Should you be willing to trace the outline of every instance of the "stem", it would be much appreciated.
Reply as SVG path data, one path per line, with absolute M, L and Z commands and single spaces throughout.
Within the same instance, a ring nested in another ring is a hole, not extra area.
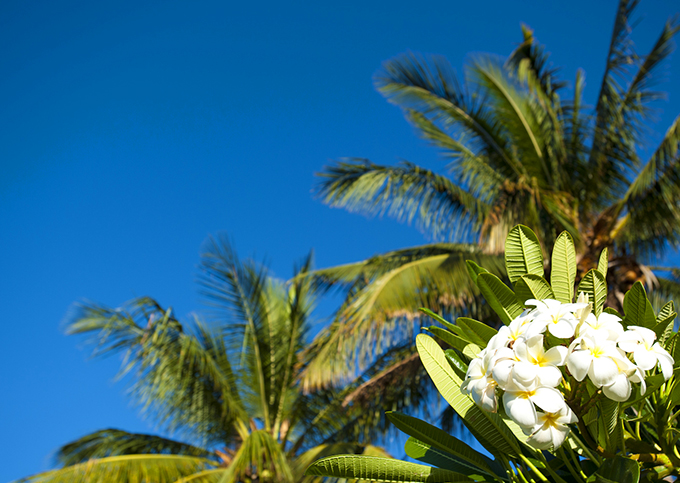
M 522 460 L 536 475 L 541 481 L 548 482 L 547 478 L 533 465 L 530 460 L 523 455 L 521 454 L 519 455 Z
M 549 473 L 553 478 L 555 482 L 556 483 L 567 483 L 558 475 L 557 475 L 549 465 L 545 457 L 542 452 L 539 451 L 538 453 L 540 457 L 545 465 L 546 468 Z
M 580 480 L 584 480 L 578 473 L 571 463 L 570 458 L 566 453 L 568 453 L 561 447 L 557 450 L 560 452 L 562 460 L 565 464 L 565 465 L 571 474 L 577 481 Z

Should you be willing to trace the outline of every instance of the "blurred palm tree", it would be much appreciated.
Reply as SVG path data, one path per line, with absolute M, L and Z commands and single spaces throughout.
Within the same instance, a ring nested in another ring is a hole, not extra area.
M 151 298 L 138 298 L 118 310 L 95 304 L 82 305 L 68 327 L 69 334 L 92 334 L 97 345 L 95 355 L 124 354 L 121 373 L 132 379 L 131 396 L 165 432 L 181 440 L 111 429 L 94 432 L 60 448 L 56 458 L 61 468 L 29 477 L 24 481 L 39 482 L 262 482 L 311 481 L 318 477 L 303 478 L 305 468 L 321 456 L 340 453 L 386 455 L 384 450 L 369 443 L 384 430 L 383 408 L 385 404 L 400 408 L 399 398 L 408 390 L 403 384 L 377 401 L 366 397 L 365 381 L 402 355 L 396 348 L 341 391 L 322 390 L 304 393 L 298 379 L 305 365 L 301 355 L 307 341 L 316 290 L 309 278 L 298 277 L 289 285 L 270 277 L 264 267 L 252 261 L 240 261 L 226 239 L 211 239 L 202 257 L 200 281 L 204 293 L 214 306 L 216 322 L 209 324 L 198 319 L 184 325 Z M 410 381 L 410 393 L 417 399 L 424 382 Z M 296 273 L 305 274 L 311 266 L 309 256 Z
M 328 205 L 373 215 L 382 213 L 416 225 L 435 240 L 446 241 L 379 255 L 368 260 L 314 272 L 320 282 L 345 289 L 346 300 L 334 324 L 317 339 L 305 377 L 309 388 L 326 385 L 371 361 L 370 354 L 410 331 L 420 306 L 439 312 L 471 313 L 481 317 L 478 293 L 466 274 L 464 259 L 472 260 L 496 273 L 502 268 L 504 244 L 509 229 L 520 222 L 535 230 L 545 247 L 551 247 L 557 235 L 566 229 L 576 241 L 580 272 L 593 266 L 604 248 L 618 255 L 609 261 L 610 306 L 620 307 L 623 293 L 638 279 L 664 298 L 680 295 L 680 285 L 673 279 L 656 277 L 651 268 L 674 273 L 672 267 L 652 267 L 648 264 L 680 245 L 680 118 L 676 118 L 657 147 L 648 146 L 651 103 L 665 96 L 654 89 L 658 68 L 673 50 L 673 38 L 680 28 L 677 21 L 669 19 L 648 55 L 640 56 L 634 51 L 629 20 L 638 1 L 621 0 L 617 10 L 605 71 L 594 109 L 583 105 L 584 73 L 578 70 L 571 92 L 549 62 L 548 55 L 528 27 L 523 27 L 523 41 L 506 59 L 480 54 L 465 66 L 462 82 L 445 58 L 407 53 L 387 61 L 374 78 L 379 91 L 402 109 L 420 136 L 439 149 L 447 161 L 448 176 L 405 162 L 395 166 L 381 166 L 364 159 L 342 160 L 324 169 L 316 192 Z M 641 153 L 650 152 L 643 161 Z

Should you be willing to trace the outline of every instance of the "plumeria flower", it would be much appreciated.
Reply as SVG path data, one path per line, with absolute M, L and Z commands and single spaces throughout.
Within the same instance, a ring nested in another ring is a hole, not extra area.
M 497 401 L 495 393 L 497 382 L 491 377 L 490 368 L 490 364 L 494 353 L 485 349 L 480 352 L 479 356 L 471 361 L 466 375 L 466 379 L 461 385 L 461 391 L 470 395 L 477 405 L 490 412 L 496 412 L 497 408 Z
M 630 383 L 644 381 L 644 376 L 639 368 L 629 361 L 621 349 L 618 349 L 621 357 L 612 359 L 618 368 L 619 372 L 615 377 L 612 383 L 603 386 L 602 389 L 605 396 L 612 400 L 620 402 L 626 401 L 630 397 L 632 390 Z M 640 373 L 643 376 L 640 378 Z M 643 393 L 646 389 L 646 385 Z
M 491 369 L 493 378 L 501 389 L 505 389 L 512 376 L 514 366 L 519 360 L 516 355 L 514 350 L 507 347 L 505 347 L 497 350 L 491 362 Z M 521 341 L 519 338 L 515 345 Z
M 527 443 L 538 449 L 555 449 L 562 445 L 566 438 L 569 432 L 568 424 L 576 423 L 578 419 L 567 405 L 565 403 L 559 410 L 552 412 L 543 412 L 537 411 L 537 423 L 531 430 Z
M 533 320 L 533 310 L 525 310 L 521 314 L 511 321 L 509 325 L 501 327 L 496 335 L 495 334 L 489 342 L 488 346 L 494 348 L 507 347 L 512 344 L 518 339 L 523 336 L 530 327 Z
M 529 336 L 543 332 L 547 329 L 550 333 L 556 337 L 564 339 L 573 337 L 578 321 L 573 312 L 585 308 L 588 304 L 579 303 L 563 304 L 557 300 L 549 299 L 540 300 L 531 299 L 526 301 L 526 305 L 532 305 L 536 307 L 537 314 L 535 316 Z
M 658 363 L 666 380 L 672 377 L 674 361 L 671 355 L 656 342 L 656 334 L 651 330 L 643 327 L 635 326 L 629 326 L 618 340 L 619 347 L 625 351 L 633 354 L 633 358 L 635 362 L 641 369 L 646 371 L 654 368 Z
M 534 427 L 538 422 L 536 410 L 534 404 L 540 408 L 547 412 L 558 412 L 565 404 L 564 398 L 560 392 L 553 388 L 540 386 L 533 384 L 526 386 L 518 384 L 512 379 L 506 387 L 503 397 L 503 402 L 506 413 L 519 425 L 525 427 Z
M 563 346 L 556 346 L 545 352 L 543 346 L 543 336 L 539 334 L 526 340 L 519 340 L 514 346 L 514 352 L 518 361 L 514 364 L 512 372 L 514 378 L 519 384 L 528 385 L 536 381 L 540 386 L 557 387 L 562 379 L 562 374 L 557 366 L 564 365 L 568 349 Z
M 569 353 L 567 357 L 567 367 L 577 381 L 581 381 L 588 375 L 595 386 L 600 387 L 612 384 L 617 375 L 621 373 L 619 366 L 613 359 L 620 359 L 623 357 L 617 348 L 615 342 L 605 339 L 594 339 L 590 337 L 582 337 L 573 341 L 569 349 Z
M 587 336 L 593 339 L 605 339 L 617 341 L 624 332 L 623 326 L 620 324 L 621 318 L 615 315 L 603 312 L 597 317 L 591 313 L 585 319 L 583 324 L 578 327 L 576 335 L 579 337 Z

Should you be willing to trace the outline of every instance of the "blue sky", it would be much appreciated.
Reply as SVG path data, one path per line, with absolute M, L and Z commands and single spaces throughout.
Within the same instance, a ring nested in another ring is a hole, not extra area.
M 4 308 L 4 346 L 0 354 L 0 455 L 0 482 L 50 468 L 52 452 L 61 445 L 91 431 L 111 427 L 150 433 L 154 428 L 126 401 L 124 384 L 113 382 L 119 360 L 91 360 L 82 340 L 63 335 L 61 324 L 71 303 L 86 298 L 114 306 L 139 295 L 151 295 L 183 317 L 202 306 L 194 283 L 200 245 L 209 234 L 228 231 L 241 254 L 267 258 L 275 274 L 288 278 L 295 260 L 314 248 L 318 267 L 359 260 L 379 252 L 425 242 L 421 233 L 389 219 L 371 219 L 328 208 L 313 198 L 314 174 L 332 159 L 347 156 L 367 157 L 383 165 L 406 159 L 440 171 L 444 163 L 414 135 L 402 115 L 373 89 L 371 77 L 382 61 L 407 50 L 445 54 L 459 70 L 468 54 L 475 52 L 509 53 L 521 39 L 520 22 L 530 24 L 569 80 L 580 66 L 587 71 L 586 99 L 593 103 L 599 87 L 615 10 L 615 2 L 435 1 L 416 6 L 414 2 L 194 2 L 34 2 L 6 0 L 0 3 L 0 90 L 0 164 L 0 299 Z M 668 17 L 680 10 L 674 1 L 643 2 L 634 36 L 642 53 L 648 49 Z M 660 104 L 657 141 L 680 109 L 680 58 L 677 53 L 667 65 L 669 101 Z

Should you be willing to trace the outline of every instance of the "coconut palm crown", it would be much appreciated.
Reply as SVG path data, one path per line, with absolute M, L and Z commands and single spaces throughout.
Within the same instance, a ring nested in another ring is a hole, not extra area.
M 148 434 L 136 434 L 117 429 L 98 430 L 60 448 L 55 459 L 61 468 L 29 477 L 23 481 L 42 482 L 228 482 L 291 482 L 319 480 L 301 475 L 305 468 L 320 455 L 346 452 L 386 456 L 383 450 L 370 444 L 371 437 L 379 433 L 379 421 L 371 419 L 377 412 L 342 404 L 348 393 L 361 393 L 361 377 L 344 391 L 303 393 L 298 379 L 304 364 L 300 354 L 307 340 L 316 289 L 308 278 L 300 277 L 288 285 L 269 276 L 267 270 L 253 261 L 240 261 L 226 239 L 212 239 L 202 257 L 200 281 L 205 295 L 213 302 L 215 321 L 209 324 L 197 318 L 186 325 L 151 298 L 138 298 L 118 310 L 90 303 L 81 307 L 66 329 L 72 334 L 92 334 L 97 346 L 95 355 L 124 354 L 122 371 L 133 383 L 130 393 L 149 418 L 174 439 Z M 308 272 L 311 263 L 309 256 L 296 273 Z
M 659 67 L 674 49 L 673 38 L 680 28 L 678 21 L 668 20 L 647 56 L 636 54 L 631 36 L 630 20 L 638 1 L 621 0 L 617 9 L 606 66 L 594 108 L 583 105 L 585 74 L 578 70 L 570 91 L 530 29 L 523 26 L 523 42 L 505 59 L 489 55 L 475 56 L 464 68 L 463 80 L 457 77 L 450 63 L 442 57 L 405 53 L 386 62 L 374 78 L 377 88 L 389 101 L 400 107 L 419 135 L 439 150 L 448 161 L 446 175 L 406 162 L 393 166 L 379 165 L 365 159 L 343 159 L 321 171 L 317 194 L 328 205 L 368 214 L 385 214 L 416 225 L 439 243 L 389 252 L 364 261 L 318 271 L 319 280 L 347 289 L 348 299 L 335 327 L 325 335 L 332 350 L 317 346 L 318 364 L 307 372 L 310 383 L 322 384 L 341 373 L 343 365 L 333 359 L 340 344 L 349 354 L 368 353 L 383 332 L 396 324 L 410 325 L 419 307 L 429 307 L 436 312 L 455 312 L 459 315 L 479 309 L 479 293 L 467 274 L 463 261 L 468 258 L 500 275 L 505 240 L 510 228 L 520 222 L 532 227 L 547 248 L 561 231 L 567 231 L 576 243 L 580 278 L 605 249 L 617 255 L 608 262 L 609 305 L 620 310 L 624 294 L 637 280 L 645 283 L 653 298 L 677 298 L 680 288 L 674 279 L 658 276 L 673 273 L 674 267 L 652 267 L 650 263 L 680 245 L 680 117 L 676 118 L 656 147 L 647 146 L 652 103 L 665 96 L 654 89 Z

